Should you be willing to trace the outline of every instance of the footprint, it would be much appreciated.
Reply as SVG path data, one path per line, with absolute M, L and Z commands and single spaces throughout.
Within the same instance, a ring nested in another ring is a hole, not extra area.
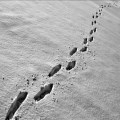
M 94 22 L 96 25 L 96 20 Z
M 88 34 L 92 35 L 93 34 L 93 30 L 90 30 L 90 33 Z
M 93 20 L 91 24 L 93 25 L 94 24 Z
M 96 18 L 98 18 L 98 15 L 96 15 Z
M 70 70 L 74 68 L 76 64 L 76 63 L 75 59 L 74 61 L 68 62 L 68 64 L 66 68 L 66 70 Z
M 101 8 L 103 8 L 103 5 L 101 5 Z
M 83 52 L 87 51 L 87 46 L 85 46 L 79 50 L 81 51 L 79 52 Z
M 94 18 L 94 15 L 92 15 L 92 18 Z
M 87 44 L 87 38 L 83 38 L 84 42 L 83 40 L 83 44 Z
M 96 27 L 93 29 L 94 33 L 98 30 L 97 29 Z
M 106 5 L 103 6 L 106 7 Z
M 5 120 L 9 120 L 12 119 L 15 113 L 23 102 L 26 98 L 28 94 L 28 92 L 20 92 L 15 100 L 11 105 L 7 113 Z
M 70 53 L 70 57 L 71 56 L 76 53 L 77 49 L 77 47 L 75 47 L 70 51 L 69 55 Z
M 93 36 L 89 38 L 89 41 L 92 42 L 93 40 Z
M 53 83 L 51 83 L 43 87 L 41 87 L 41 89 L 34 97 L 35 102 L 36 101 L 41 101 L 39 100 L 43 99 L 48 93 L 49 95 L 53 87 Z
M 62 65 L 60 64 L 59 64 L 54 67 L 52 69 L 48 75 L 50 77 L 51 77 L 60 70 Z

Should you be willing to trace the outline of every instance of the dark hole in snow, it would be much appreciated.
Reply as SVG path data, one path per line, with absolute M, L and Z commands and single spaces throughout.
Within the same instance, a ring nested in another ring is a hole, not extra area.
M 37 101 L 41 100 L 42 99 L 48 94 L 50 94 L 51 91 L 53 87 L 53 83 L 51 83 L 45 86 L 46 87 L 41 87 L 41 90 L 34 96 L 34 100 Z
M 70 52 L 70 54 L 71 56 L 76 53 L 77 49 L 77 47 L 74 47 Z
M 15 100 L 11 105 L 7 113 L 5 120 L 9 120 L 12 119 L 15 113 L 23 102 L 26 98 L 28 94 L 28 92 L 20 92 Z
M 68 62 L 68 64 L 66 68 L 66 70 L 70 70 L 74 68 L 76 64 L 76 63 L 75 59 L 74 61 Z
M 79 52 L 83 52 L 87 51 L 87 46 L 85 46 L 79 50 L 81 51 Z
M 60 64 L 59 64 L 54 67 L 52 69 L 48 75 L 50 77 L 51 77 L 60 70 L 62 65 Z

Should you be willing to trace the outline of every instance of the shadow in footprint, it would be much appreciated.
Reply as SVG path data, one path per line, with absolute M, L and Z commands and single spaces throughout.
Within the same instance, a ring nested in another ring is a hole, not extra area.
M 98 15 L 96 15 L 96 18 L 98 18 Z
M 59 64 L 54 67 L 52 69 L 48 75 L 50 77 L 51 77 L 55 74 L 60 70 L 62 65 L 60 64 Z
M 88 34 L 92 35 L 93 34 L 93 30 L 90 30 L 90 33 Z
M 87 44 L 87 38 L 83 38 L 83 44 Z
M 93 36 L 89 38 L 89 41 L 92 42 L 93 40 Z
M 77 52 L 77 47 L 75 47 L 70 51 L 69 55 L 70 53 L 70 57 L 71 56 Z
M 94 22 L 96 25 L 96 20 Z
M 106 5 L 103 6 L 106 7 Z
M 94 15 L 92 15 L 92 18 L 94 18 Z
M 94 33 L 98 30 L 97 29 L 96 27 L 93 29 Z
M 53 87 L 53 83 L 51 83 L 43 87 L 41 87 L 41 89 L 34 97 L 35 102 L 36 101 L 41 101 L 39 100 L 43 99 L 48 93 L 49 95 Z
M 12 119 L 15 113 L 23 102 L 26 98 L 28 94 L 28 92 L 20 92 L 15 100 L 11 105 L 7 113 L 5 120 L 9 120 Z
M 79 52 L 86 52 L 87 50 L 87 46 L 85 46 L 79 50 L 81 51 Z
M 91 24 L 93 25 L 94 24 L 93 20 Z
M 68 64 L 66 68 L 66 70 L 70 70 L 74 68 L 76 64 L 76 63 L 75 59 L 74 61 L 68 62 Z

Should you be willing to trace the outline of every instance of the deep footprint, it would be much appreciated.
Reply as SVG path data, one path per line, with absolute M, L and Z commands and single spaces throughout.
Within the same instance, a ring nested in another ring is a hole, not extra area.
M 60 70 L 62 65 L 60 64 L 59 64 L 54 67 L 52 69 L 48 75 L 50 77 L 51 77 L 55 74 Z
M 76 63 L 75 59 L 74 61 L 68 62 L 68 64 L 66 68 L 66 70 L 70 70 L 74 68 L 76 64 Z
M 96 18 L 98 18 L 98 15 L 96 15 Z
M 83 44 L 87 44 L 87 38 L 84 38 L 83 40 Z
M 94 24 L 93 20 L 91 24 L 93 25 Z
M 79 50 L 81 51 L 79 52 L 83 52 L 87 51 L 87 46 L 85 46 Z
M 96 25 L 96 20 L 94 22 Z
M 97 30 L 97 28 L 94 28 L 93 31 L 96 32 Z
M 39 100 L 43 99 L 48 93 L 49 95 L 53 87 L 53 84 L 51 83 L 43 87 L 41 87 L 41 89 L 34 97 L 35 102 L 36 101 L 41 101 Z
M 76 53 L 77 49 L 77 47 L 74 47 L 70 52 L 70 56 L 71 56 Z
M 92 35 L 93 34 L 93 30 L 90 30 L 90 33 L 88 34 Z
M 7 113 L 5 120 L 9 120 L 12 119 L 15 113 L 23 102 L 26 98 L 28 94 L 28 92 L 20 92 L 15 100 L 11 105 Z
M 92 42 L 93 40 L 93 36 L 89 38 L 89 41 Z

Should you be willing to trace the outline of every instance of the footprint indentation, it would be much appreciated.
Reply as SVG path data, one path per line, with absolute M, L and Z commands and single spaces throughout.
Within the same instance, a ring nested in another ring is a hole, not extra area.
M 93 20 L 91 24 L 93 25 L 94 24 Z
M 53 83 L 51 83 L 47 85 L 43 87 L 42 86 L 40 90 L 34 97 L 35 102 L 36 101 L 40 101 L 42 99 L 48 94 L 50 94 L 50 92 L 51 92 L 53 87 Z
M 70 57 L 71 56 L 76 53 L 77 49 L 77 47 L 75 47 L 70 51 L 69 55 L 70 53 Z
M 70 70 L 74 68 L 76 64 L 76 63 L 75 59 L 74 61 L 68 62 L 68 64 L 66 68 L 66 70 Z
M 15 113 L 23 102 L 26 98 L 28 94 L 28 92 L 20 92 L 15 100 L 11 105 L 7 113 L 5 120 L 9 120 L 12 119 Z
M 93 40 L 93 36 L 89 38 L 89 41 L 92 42 Z
M 90 30 L 90 33 L 88 34 L 92 35 L 93 34 L 93 30 Z
M 96 15 L 96 18 L 98 18 L 98 15 Z
M 60 64 L 59 64 L 54 67 L 52 69 L 48 75 L 50 77 L 51 77 L 55 74 L 60 70 L 62 65 Z
M 83 44 L 87 44 L 87 38 L 84 38 L 83 40 Z
M 87 51 L 87 46 L 85 46 L 81 48 L 80 51 L 80 52 L 84 52 Z
M 93 30 L 95 33 L 97 30 L 96 26 Z
M 96 20 L 94 22 L 96 25 Z

